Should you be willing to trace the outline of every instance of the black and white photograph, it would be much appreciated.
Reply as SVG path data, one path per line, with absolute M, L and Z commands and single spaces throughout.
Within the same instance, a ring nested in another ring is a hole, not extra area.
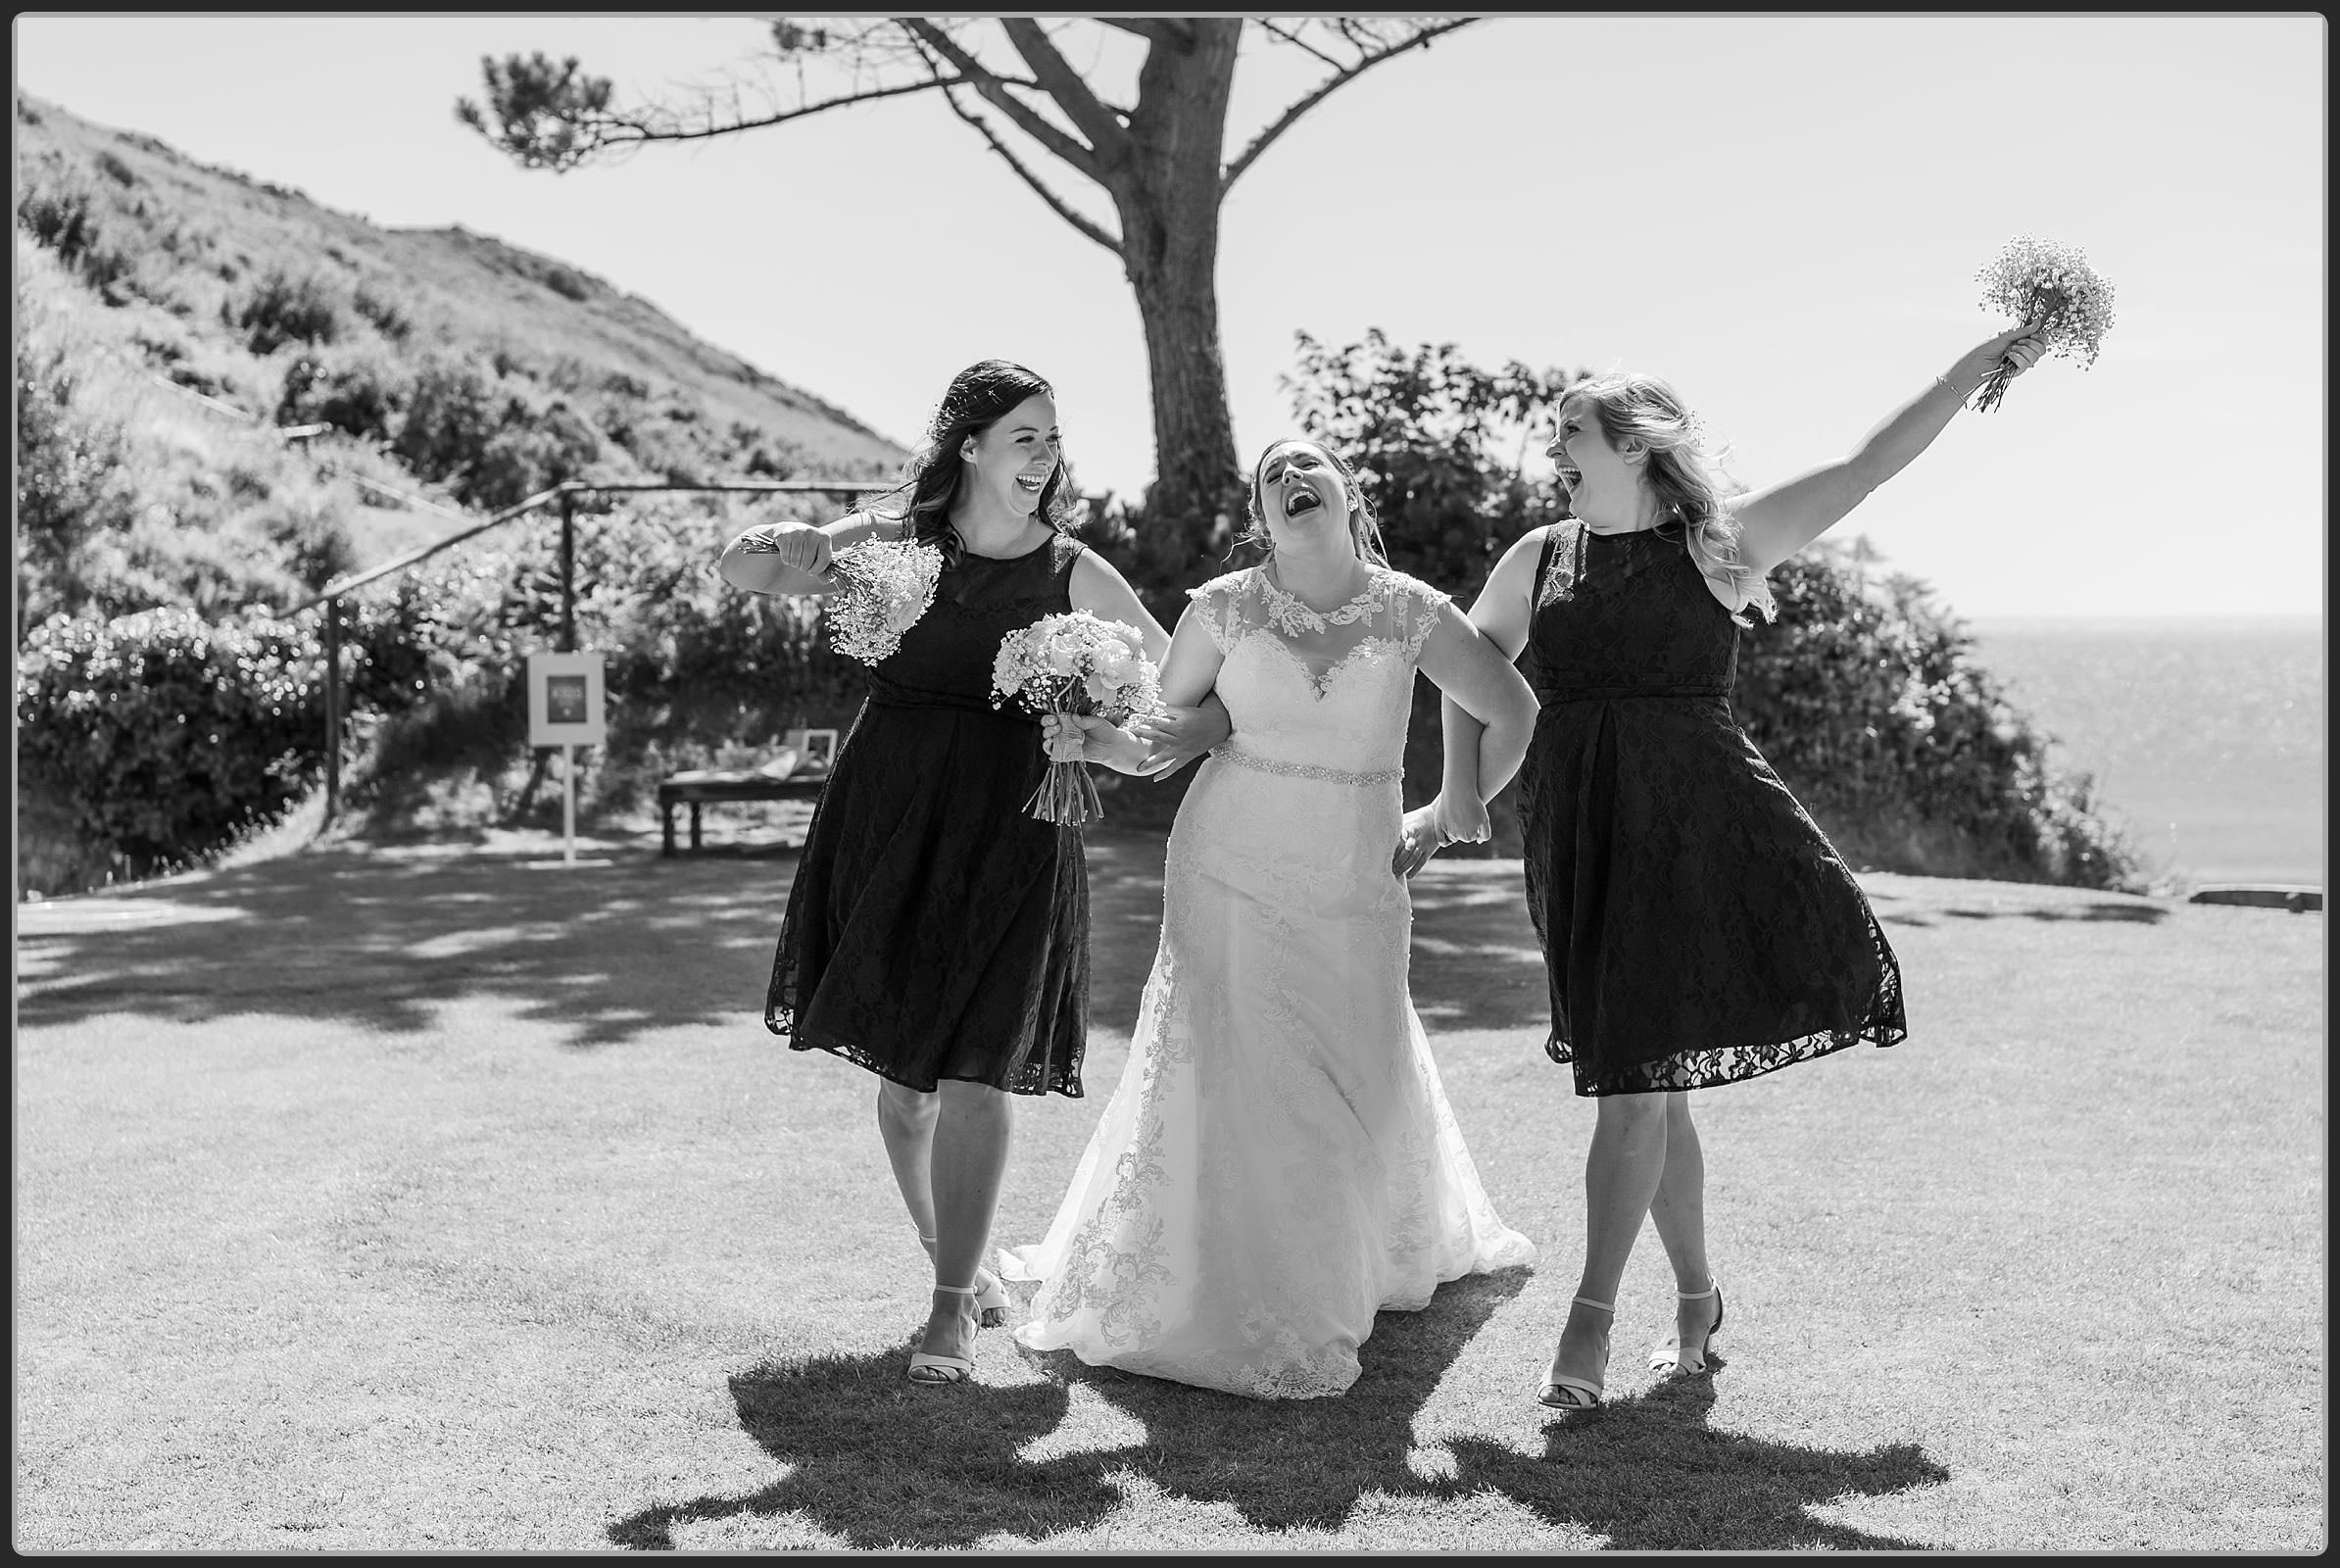
M 2319 1554 L 2328 1544 L 2327 18 L 2211 11 L 1207 16 L 28 12 L 14 17 L 15 639 L 11 1544 L 19 1554 L 807 1552 Z

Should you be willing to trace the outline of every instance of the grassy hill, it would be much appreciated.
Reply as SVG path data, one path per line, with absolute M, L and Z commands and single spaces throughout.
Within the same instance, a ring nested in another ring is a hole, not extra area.
M 129 469 L 112 496 L 82 473 L 79 492 L 45 497 L 24 518 L 33 582 L 20 585 L 27 614 L 89 608 L 116 613 L 160 603 L 277 602 L 332 572 L 402 550 L 418 533 L 444 529 L 445 518 L 385 516 L 384 489 L 479 510 L 566 478 L 867 477 L 893 471 L 904 453 L 828 402 L 696 338 L 646 300 L 556 260 L 462 229 L 387 229 L 246 175 L 190 159 L 150 136 L 87 123 L 55 105 L 20 95 L 15 102 L 22 447 L 52 437 L 93 464 Z M 140 537 L 140 521 L 161 507 L 179 557 L 197 535 L 219 576 L 173 555 L 163 537 Z M 306 515 L 296 525 L 264 504 L 287 491 L 302 492 Z M 302 462 L 268 458 L 284 444 L 270 429 L 305 430 Z

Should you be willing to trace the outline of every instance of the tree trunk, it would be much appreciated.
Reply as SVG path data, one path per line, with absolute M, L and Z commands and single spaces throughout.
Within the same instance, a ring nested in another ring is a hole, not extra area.
M 1147 52 L 1129 127 L 1133 155 L 1110 179 L 1120 222 L 1126 272 L 1138 304 L 1148 357 L 1158 478 L 1146 497 L 1145 551 L 1161 564 L 1170 583 L 1200 581 L 1225 546 L 1226 530 L 1242 530 L 1242 476 L 1229 416 L 1215 286 L 1225 122 L 1243 23 L 1240 19 L 1194 18 L 1192 43 L 1157 42 Z

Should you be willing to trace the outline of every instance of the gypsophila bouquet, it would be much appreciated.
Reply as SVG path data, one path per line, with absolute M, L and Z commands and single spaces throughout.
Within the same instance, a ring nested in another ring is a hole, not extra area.
M 2082 369 L 2093 365 L 2113 318 L 2114 287 L 2090 268 L 2080 250 L 2026 236 L 2018 236 L 1976 277 L 1985 287 L 1981 308 L 2007 313 L 2018 322 L 2036 322 L 2052 356 L 2084 358 Z M 1974 406 L 1978 413 L 1995 410 L 2016 370 L 2004 362 L 1987 375 L 1976 392 Z
M 1158 672 L 1145 654 L 1143 639 L 1135 628 L 1082 611 L 1047 616 L 1004 637 L 994 663 L 994 708 L 1012 697 L 1034 714 L 1097 714 L 1118 724 L 1133 716 L 1157 712 L 1161 705 Z M 1027 814 L 1045 821 L 1078 826 L 1102 816 L 1102 806 L 1085 761 L 1050 761 L 1041 786 L 1026 804 Z
M 869 539 L 833 554 L 830 570 L 838 588 L 825 601 L 831 646 L 838 654 L 874 665 L 897 651 L 903 633 L 918 621 L 932 604 L 943 562 L 939 548 L 911 541 Z

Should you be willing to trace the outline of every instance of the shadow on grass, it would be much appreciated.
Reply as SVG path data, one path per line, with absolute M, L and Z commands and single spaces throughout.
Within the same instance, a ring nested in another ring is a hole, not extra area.
M 526 853 L 444 844 L 324 850 L 19 912 L 20 1018 L 50 1025 L 117 1012 L 181 1023 L 240 1014 L 294 1016 L 414 1036 L 436 1028 L 443 1004 L 473 1000 L 512 1002 L 523 1019 L 555 1027 L 569 1047 L 611 1046 L 671 1025 L 757 1021 L 797 856 L 763 849 L 660 858 L 653 834 L 629 844 L 584 844 L 578 864 L 562 864 L 558 842 Z M 1159 845 L 1106 843 L 1091 850 L 1095 967 L 1128 994 L 1109 989 L 1091 1005 L 1099 1022 L 1134 1019 L 1160 914 Z
M 1525 1286 L 1524 1269 L 1449 1283 L 1421 1313 L 1382 1313 L 1363 1351 L 1364 1375 L 1341 1397 L 1264 1402 L 1084 1365 L 1067 1353 L 1023 1354 L 1045 1381 L 943 1390 L 912 1389 L 904 1379 L 908 1350 L 759 1367 L 731 1381 L 743 1429 L 791 1473 L 758 1493 L 651 1508 L 611 1525 L 608 1539 L 620 1547 L 672 1550 L 676 1526 L 730 1517 L 797 1515 L 854 1548 L 951 1549 L 1005 1534 L 1031 1541 L 1093 1527 L 1152 1493 L 1232 1508 L 1258 1531 L 1340 1530 L 1367 1497 L 1448 1499 L 1497 1492 L 1552 1524 L 1583 1526 L 1621 1547 L 1734 1549 L 1910 1546 L 1814 1519 L 1810 1504 L 1940 1483 L 1948 1473 L 1910 1445 L 1852 1454 L 1747 1440 L 1710 1429 L 1711 1382 L 1679 1385 L 1611 1406 L 1584 1427 L 1550 1423 L 1539 1458 L 1481 1437 L 1444 1439 L 1453 1473 L 1423 1463 L 1414 1423 L 1447 1369 L 1495 1309 Z M 1094 1393 L 1117 1417 L 1109 1446 L 1082 1446 L 1077 1434 L 1050 1442 L 1071 1411 L 1076 1387 Z
M 427 1033 L 447 1003 L 505 1000 L 577 1048 L 621 1044 L 655 1028 L 758 1019 L 797 852 L 767 844 L 660 858 L 654 833 L 627 843 L 582 845 L 579 864 L 562 864 L 558 841 L 524 852 L 445 842 L 323 850 L 19 910 L 20 1018 L 40 1025 L 116 1012 L 180 1023 L 253 1012 L 359 1024 L 394 1035 Z M 1416 1002 L 1434 1029 L 1541 1023 L 1542 971 L 1516 889 L 1503 898 L 1460 877 L 1417 882 Z M 1127 827 L 1091 835 L 1091 1019 L 1097 1028 L 1126 1030 L 1134 1020 L 1159 936 L 1163 844 L 1158 835 Z
M 1943 919 L 1977 921 L 2010 918 L 2023 918 L 2046 922 L 2077 921 L 2157 924 L 2169 918 L 2169 910 L 2162 906 L 2148 903 L 2099 902 L 2078 905 L 2042 905 L 2023 907 L 1946 908 L 1937 911 Z M 1879 915 L 1880 922 L 1927 928 L 1935 923 L 1931 918 L 1907 914 L 1887 913 Z

